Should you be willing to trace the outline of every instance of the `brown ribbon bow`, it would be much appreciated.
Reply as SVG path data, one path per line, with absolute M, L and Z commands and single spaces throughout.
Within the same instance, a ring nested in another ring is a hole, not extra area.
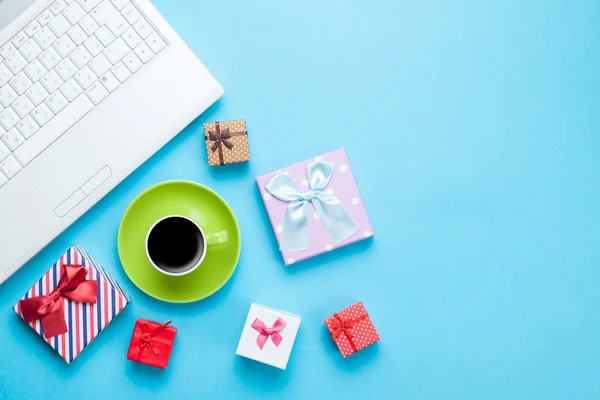
M 229 149 L 229 150 L 233 150 L 234 144 L 228 140 L 235 136 L 242 136 L 246 135 L 246 132 L 232 132 L 227 128 L 221 130 L 219 122 L 215 122 L 215 131 L 209 131 L 206 139 L 214 143 L 211 145 L 210 150 L 214 152 L 218 150 L 219 156 L 220 165 L 224 165 L 223 145 Z
M 331 325 L 332 335 L 334 339 L 338 339 L 342 334 L 346 336 L 354 352 L 358 351 L 352 339 L 354 335 L 351 331 L 354 327 L 356 323 L 363 320 L 368 318 L 368 314 L 364 313 L 361 317 L 354 319 L 343 319 L 340 315 L 336 313 L 333 320 Z
M 232 136 L 228 128 L 218 132 L 210 131 L 209 134 L 209 140 L 214 142 L 211 149 L 214 153 L 221 145 L 221 144 L 225 145 L 228 149 L 232 150 L 234 146 L 228 139 L 231 139 Z

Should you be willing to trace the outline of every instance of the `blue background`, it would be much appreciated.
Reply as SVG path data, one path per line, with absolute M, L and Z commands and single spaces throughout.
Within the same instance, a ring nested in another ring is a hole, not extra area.
M 600 83 L 599 2 L 592 0 L 566 1 L 377 1 L 155 0 L 155 4 L 227 90 L 225 97 L 172 141 L 1 287 L 0 294 L 0 399 L 93 398 L 231 398 L 324 399 L 328 398 L 427 399 L 587 399 L 600 397 L 599 238 L 600 202 Z M 211 298 L 189 305 L 167 305 L 142 294 L 128 279 L 119 264 L 116 247 L 117 229 L 125 208 L 142 189 L 168 179 L 190 179 L 214 188 L 230 203 L 242 226 L 243 248 L 238 269 L 227 285 Z M 376 238 L 285 268 L 254 182 L 256 176 L 342 146 L 347 150 L 376 234 Z M 134 301 L 72 365 L 68 366 L 10 310 L 14 303 L 71 244 L 78 244 L 94 256 L 129 292 Z M 281 371 L 233 355 L 245 317 L 252 300 L 300 314 L 304 318 L 287 371 Z M 169 368 L 163 372 L 124 359 L 136 317 L 173 321 L 180 331 Z M 359 300 L 365 303 L 383 340 L 344 361 L 324 328 L 323 318 Z M 209 169 L 201 131 L 203 122 L 247 118 L 252 156 L 250 164 Z

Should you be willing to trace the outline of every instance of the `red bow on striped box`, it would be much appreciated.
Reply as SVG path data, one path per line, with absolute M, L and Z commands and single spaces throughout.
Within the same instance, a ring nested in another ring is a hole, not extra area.
M 380 337 L 373 324 L 362 302 L 359 302 L 326 319 L 325 323 L 344 358 L 380 340 Z
M 111 277 L 91 258 L 80 247 L 72 247 L 39 279 L 14 307 L 14 311 L 22 318 L 68 363 L 72 362 L 94 339 L 125 307 L 130 301 L 129 297 Z M 43 330 L 48 328 L 49 332 Z

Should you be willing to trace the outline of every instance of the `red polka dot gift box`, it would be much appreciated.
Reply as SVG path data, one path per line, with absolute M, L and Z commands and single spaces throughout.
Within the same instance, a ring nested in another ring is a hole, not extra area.
M 325 320 L 325 323 L 344 358 L 349 356 L 364 348 L 370 346 L 381 339 L 371 320 L 362 302 L 359 302 L 335 314 Z

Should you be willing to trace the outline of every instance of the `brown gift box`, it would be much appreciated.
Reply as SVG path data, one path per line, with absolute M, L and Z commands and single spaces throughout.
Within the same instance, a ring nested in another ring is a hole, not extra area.
M 204 124 L 205 137 L 208 155 L 208 160 L 209 166 L 214 166 L 230 164 L 239 162 L 250 161 L 250 156 L 248 138 L 245 120 L 236 120 L 232 121 L 211 123 Z

